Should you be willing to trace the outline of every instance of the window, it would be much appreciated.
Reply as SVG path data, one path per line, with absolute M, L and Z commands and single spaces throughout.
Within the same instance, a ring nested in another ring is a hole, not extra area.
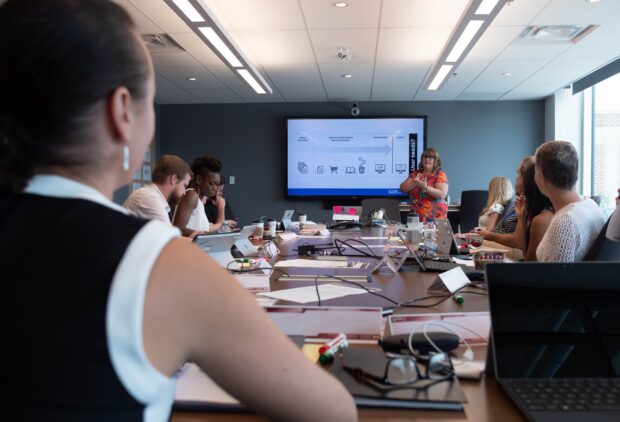
M 601 196 L 601 207 L 609 211 L 615 207 L 615 198 L 620 187 L 620 74 L 617 74 L 593 86 L 591 94 L 592 101 L 591 128 L 591 188 L 592 196 Z

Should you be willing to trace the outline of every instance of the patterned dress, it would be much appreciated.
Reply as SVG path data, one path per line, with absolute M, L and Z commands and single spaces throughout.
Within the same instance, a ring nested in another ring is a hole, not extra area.
M 411 199 L 411 210 L 419 215 L 421 221 L 431 218 L 438 219 L 446 219 L 448 214 L 448 205 L 445 199 L 437 199 L 431 196 L 426 192 L 421 191 L 417 186 L 409 192 Z M 428 187 L 433 187 L 438 183 L 443 183 L 448 184 L 448 179 L 444 171 L 440 169 L 433 173 L 424 175 L 422 170 L 416 170 L 410 173 L 410 177 L 414 178 L 418 177 L 425 180 Z

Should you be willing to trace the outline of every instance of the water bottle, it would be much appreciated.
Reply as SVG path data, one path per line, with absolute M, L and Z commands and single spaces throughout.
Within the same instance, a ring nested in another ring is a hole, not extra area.
M 437 246 L 437 229 L 433 219 L 429 218 L 424 226 L 423 234 L 424 242 L 424 246 L 425 254 L 433 256 L 436 252 Z

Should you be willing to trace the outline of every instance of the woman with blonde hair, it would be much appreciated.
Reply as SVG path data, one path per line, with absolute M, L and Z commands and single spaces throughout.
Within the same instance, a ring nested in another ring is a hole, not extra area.
M 488 197 L 486 205 L 480 214 L 478 225 L 480 229 L 491 230 L 494 228 L 506 206 L 509 204 L 514 195 L 513 187 L 509 179 L 503 176 L 496 176 L 491 179 L 488 190 Z

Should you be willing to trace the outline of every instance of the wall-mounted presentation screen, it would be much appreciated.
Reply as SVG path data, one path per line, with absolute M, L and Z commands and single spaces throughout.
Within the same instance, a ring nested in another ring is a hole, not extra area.
M 376 197 L 403 196 L 398 187 L 412 170 L 417 167 L 426 144 L 426 117 L 396 117 L 392 118 L 287 118 L 287 196 L 294 197 Z

